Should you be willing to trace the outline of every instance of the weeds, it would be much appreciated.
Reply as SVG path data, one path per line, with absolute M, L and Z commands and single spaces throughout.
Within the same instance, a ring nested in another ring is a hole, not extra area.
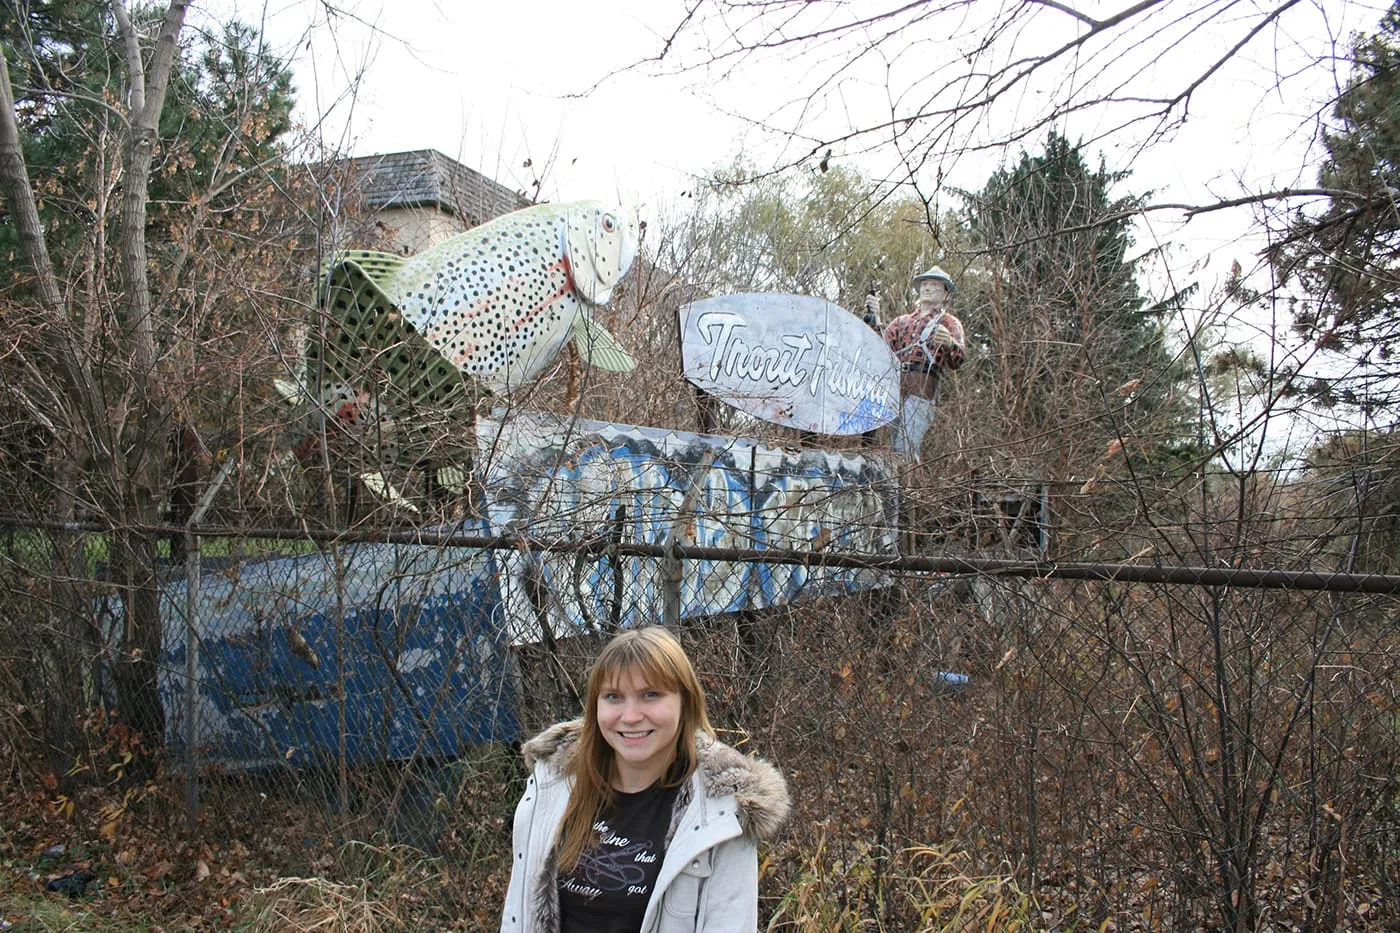
M 1030 897 L 1019 888 L 1009 867 L 1003 874 L 981 875 L 972 870 L 973 857 L 951 845 L 910 847 L 893 854 L 893 870 L 882 885 L 873 885 L 874 867 L 883 855 L 868 848 L 857 861 L 847 864 L 827 857 L 824 830 L 815 849 L 805 860 L 800 875 L 779 900 L 766 929 L 771 933 L 784 930 L 897 933 L 1009 933 L 1033 929 L 1037 913 Z M 897 900 L 886 910 L 887 899 Z
M 972 933 L 976 931 L 1016 931 L 1032 929 L 1036 914 L 1030 897 L 1020 890 L 1010 869 L 1000 875 L 979 875 L 970 870 L 971 857 L 949 845 L 935 847 L 915 847 L 900 853 L 909 873 L 903 879 L 909 904 L 919 917 L 918 933 Z
M 443 862 L 408 846 L 351 842 L 342 847 L 338 855 L 335 873 L 349 880 L 338 881 L 322 877 L 285 877 L 253 890 L 241 914 L 247 918 L 237 927 L 249 933 L 322 930 L 368 933 L 391 930 L 450 929 L 458 915 L 450 897 L 455 884 Z

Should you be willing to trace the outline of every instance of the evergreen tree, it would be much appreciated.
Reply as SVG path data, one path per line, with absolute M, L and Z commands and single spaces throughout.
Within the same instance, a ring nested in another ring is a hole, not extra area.
M 1147 477 L 1171 472 L 1192 450 L 1189 408 L 1180 389 L 1184 373 L 1167 346 L 1162 318 L 1185 294 L 1154 304 L 1142 293 L 1130 224 L 1141 198 L 1114 193 L 1128 174 L 1089 165 L 1079 146 L 1052 130 L 1039 154 L 1024 152 L 1013 166 L 995 171 L 980 191 L 967 194 L 967 220 L 976 260 L 967 277 L 961 315 L 975 352 L 943 406 L 945 414 L 976 431 L 972 446 L 982 450 L 992 475 L 1092 484 L 1106 478 L 1122 480 L 1129 494 L 1110 510 L 1130 514 L 1148 506 L 1142 490 Z
M 1394 310 L 1400 301 L 1400 117 L 1400 6 L 1398 2 L 1386 13 L 1375 34 L 1358 38 L 1353 45 L 1352 74 L 1332 110 L 1336 126 L 1323 134 L 1328 155 L 1319 172 L 1319 186 L 1331 193 L 1324 210 L 1316 215 L 1299 210 L 1288 234 L 1270 253 L 1283 285 L 1297 284 L 1302 295 L 1295 314 L 1295 328 L 1322 349 L 1350 356 L 1359 366 L 1336 368 L 1337 376 L 1317 378 L 1306 389 L 1321 403 L 1343 402 L 1363 406 L 1373 414 L 1388 411 L 1395 402 L 1396 353 L 1400 348 L 1400 318 Z
M 1149 303 L 1138 283 L 1139 256 L 1132 256 L 1131 219 L 1142 200 L 1135 196 L 1114 196 L 1112 188 L 1127 178 L 1127 173 L 1091 168 L 1079 147 L 1052 130 L 1041 154 L 1023 153 L 1013 168 L 994 171 L 981 191 L 968 195 L 968 222 L 981 273 L 970 282 L 989 314 L 973 316 L 972 324 L 1016 376 L 1021 392 L 1004 400 L 1016 409 L 1024 431 L 1060 436 L 1069 423 L 1098 417 L 1113 425 L 1121 387 L 1131 385 L 1132 408 L 1139 414 L 1158 410 L 1173 400 L 1178 376 L 1165 342 L 1161 314 L 1185 296 L 1179 294 L 1164 302 Z
M 77 255 L 98 224 L 111 228 L 116 222 L 115 212 L 103 213 L 120 192 L 122 157 L 114 106 L 126 92 L 115 79 L 123 72 L 121 47 L 110 39 L 115 28 L 107 4 L 88 0 L 56 0 L 39 4 L 0 5 L 0 34 L 8 35 L 7 58 L 25 72 L 26 82 L 16 86 L 16 110 L 26 163 L 41 192 L 40 209 L 54 249 Z M 151 237 L 168 245 L 179 236 L 183 215 L 208 198 L 207 217 L 221 225 L 238 227 L 249 219 L 239 206 L 277 170 L 295 99 L 289 69 L 265 48 L 261 34 L 251 26 L 231 20 L 216 34 L 184 39 L 173 69 L 166 105 L 162 112 L 149 192 Z M 15 231 L 0 208 L 0 285 L 14 273 Z M 132 14 L 141 27 L 153 32 L 162 15 L 158 9 L 142 8 Z

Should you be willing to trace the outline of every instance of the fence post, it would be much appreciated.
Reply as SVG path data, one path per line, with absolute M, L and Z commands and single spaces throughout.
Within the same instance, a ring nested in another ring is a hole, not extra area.
M 719 455 L 719 450 L 711 449 L 696 465 L 689 478 L 689 484 L 665 537 L 666 553 L 660 560 L 662 615 L 662 624 L 669 628 L 678 628 L 681 616 L 684 573 L 684 562 L 677 552 L 685 526 L 690 523 L 693 536 L 697 531 L 699 498 L 703 490 L 702 482 L 712 468 Z
M 185 732 L 184 790 L 187 829 L 196 830 L 199 810 L 199 746 L 198 673 L 199 641 L 197 622 L 200 594 L 202 542 L 196 528 L 212 504 L 215 496 L 238 462 L 231 456 L 224 464 L 200 500 L 185 527 L 187 597 L 185 643 L 186 650 Z
M 187 594 L 185 645 L 186 655 L 185 675 L 186 679 L 184 728 L 185 738 L 184 789 L 187 830 L 196 830 L 199 808 L 198 751 L 199 733 L 197 672 L 199 647 L 196 623 L 200 594 L 201 537 L 193 530 L 193 519 L 185 531 L 185 558 Z
M 610 553 L 613 581 L 613 597 L 609 620 L 611 634 L 620 630 L 623 616 L 623 601 L 625 597 L 625 578 L 622 563 L 624 559 L 615 546 Z M 612 539 L 614 545 L 620 544 L 623 539 L 626 520 L 626 505 L 619 504 L 616 511 Z M 640 560 L 637 565 L 642 566 Z M 632 559 L 626 558 L 629 563 Z

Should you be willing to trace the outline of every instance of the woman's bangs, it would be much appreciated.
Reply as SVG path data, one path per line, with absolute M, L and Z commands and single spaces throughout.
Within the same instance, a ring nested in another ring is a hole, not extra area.
M 615 656 L 607 659 L 608 663 L 601 672 L 600 684 L 604 690 L 617 687 L 625 671 L 636 670 L 647 686 L 672 693 L 682 693 L 682 680 L 679 672 L 664 654 L 646 650 L 646 646 L 637 643 L 626 646 L 631 650 L 617 652 Z

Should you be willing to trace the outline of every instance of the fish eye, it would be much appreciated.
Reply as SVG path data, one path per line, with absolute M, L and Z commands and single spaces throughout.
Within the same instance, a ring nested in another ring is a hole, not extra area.
M 615 217 L 610 214 L 604 214 L 602 218 L 602 226 L 605 232 L 610 233 L 615 232 L 617 225 Z

